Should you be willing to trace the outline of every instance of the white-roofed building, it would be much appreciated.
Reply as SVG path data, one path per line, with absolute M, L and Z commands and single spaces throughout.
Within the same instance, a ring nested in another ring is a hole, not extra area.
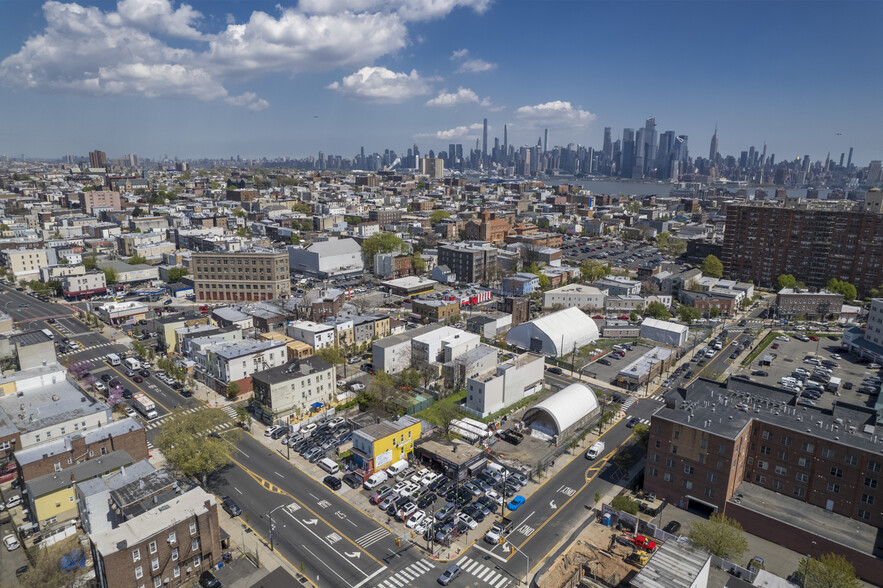
M 634 588 L 704 588 L 708 586 L 710 572 L 711 556 L 707 553 L 698 549 L 672 541 L 666 541 L 653 553 L 650 560 L 637 575 L 632 578 L 629 585 Z
M 550 356 L 559 357 L 573 351 L 574 347 L 578 349 L 595 341 L 600 335 L 596 324 L 588 315 L 576 308 L 568 308 L 516 326 L 509 330 L 506 336 L 507 343 L 525 350 Z
M 603 308 L 604 306 L 606 292 L 595 287 L 582 284 L 571 284 L 559 288 L 547 291 L 543 293 L 543 308 L 550 308 L 559 305 L 565 308 Z
M 362 273 L 364 267 L 361 248 L 355 240 L 347 238 L 348 239 L 331 239 L 315 242 L 306 248 L 295 246 L 288 246 L 290 269 L 304 274 L 325 277 Z
M 568 386 L 529 409 L 525 412 L 522 421 L 531 429 L 534 436 L 545 437 L 567 437 L 567 433 L 580 425 L 585 423 L 600 410 L 598 401 L 593 390 L 584 384 L 576 383 Z
M 668 321 L 664 321 L 648 317 L 642 321 L 640 331 L 640 337 L 646 339 L 659 343 L 673 347 L 680 347 L 686 344 L 689 334 L 689 328 L 685 325 Z

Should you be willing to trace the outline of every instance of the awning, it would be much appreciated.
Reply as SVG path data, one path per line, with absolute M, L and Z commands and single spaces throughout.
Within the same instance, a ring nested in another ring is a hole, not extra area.
M 312 404 L 311 407 L 316 409 L 319 408 L 320 408 L 325 405 L 324 404 L 320 402 L 316 402 Z

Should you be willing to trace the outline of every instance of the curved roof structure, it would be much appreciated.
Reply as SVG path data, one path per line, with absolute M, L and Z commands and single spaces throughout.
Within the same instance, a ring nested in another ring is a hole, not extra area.
M 530 416 L 539 412 L 548 416 L 554 423 L 557 429 L 557 434 L 560 434 L 598 408 L 599 404 L 594 393 L 588 386 L 578 383 L 573 383 L 525 412 L 523 420 L 529 420 Z
M 577 308 L 568 308 L 513 327 L 506 335 L 506 341 L 521 348 L 558 357 L 572 351 L 574 347 L 580 348 L 596 340 L 600 335 L 594 320 Z M 531 340 L 537 340 L 542 342 L 542 350 L 531 345 Z

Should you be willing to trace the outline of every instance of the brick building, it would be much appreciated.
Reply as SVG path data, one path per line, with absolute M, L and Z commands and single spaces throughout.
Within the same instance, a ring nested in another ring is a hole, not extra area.
M 268 300 L 279 298 L 286 298 L 290 296 L 290 282 L 289 259 L 287 252 L 267 249 L 255 249 L 237 252 L 193 252 L 190 265 L 196 298 L 200 302 L 227 301 L 235 302 Z
M 750 280 L 759 285 L 772 286 L 780 274 L 791 274 L 809 287 L 823 288 L 831 278 L 838 278 L 853 284 L 861 297 L 883 282 L 883 215 L 861 211 L 857 209 L 847 210 L 835 208 L 791 208 L 755 205 L 728 206 L 722 257 L 725 275 L 733 279 Z
M 465 239 L 470 240 L 484 241 L 496 244 L 504 243 L 512 227 L 507 221 L 496 218 L 490 211 L 482 211 L 479 215 L 478 219 L 472 220 L 465 224 L 464 233 Z
M 412 304 L 412 313 L 419 315 L 424 318 L 433 321 L 443 321 L 450 318 L 455 318 L 459 316 L 460 312 L 460 305 L 458 301 L 438 300 L 423 300 L 415 299 Z
M 778 291 L 776 298 L 776 310 L 779 318 L 791 320 L 795 315 L 802 315 L 807 318 L 814 319 L 838 318 L 841 312 L 844 299 L 843 295 L 824 290 L 810 290 L 798 288 L 788 288 Z
M 463 243 L 444 245 L 438 248 L 438 264 L 446 266 L 451 270 L 459 282 L 486 282 L 495 278 L 497 271 L 497 249 L 487 242 L 475 241 L 469 241 Z

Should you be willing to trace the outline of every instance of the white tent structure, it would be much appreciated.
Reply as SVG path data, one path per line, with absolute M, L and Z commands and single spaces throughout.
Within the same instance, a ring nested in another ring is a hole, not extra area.
M 574 383 L 527 410 L 521 420 L 532 429 L 539 432 L 548 437 L 559 436 L 579 422 L 599 409 L 598 401 L 594 393 L 588 386 L 578 383 Z
M 509 330 L 506 336 L 507 343 L 532 352 L 539 353 L 549 356 L 560 357 L 573 351 L 574 347 L 578 349 L 595 341 L 600 335 L 594 320 L 577 308 L 568 308 L 516 326 Z

